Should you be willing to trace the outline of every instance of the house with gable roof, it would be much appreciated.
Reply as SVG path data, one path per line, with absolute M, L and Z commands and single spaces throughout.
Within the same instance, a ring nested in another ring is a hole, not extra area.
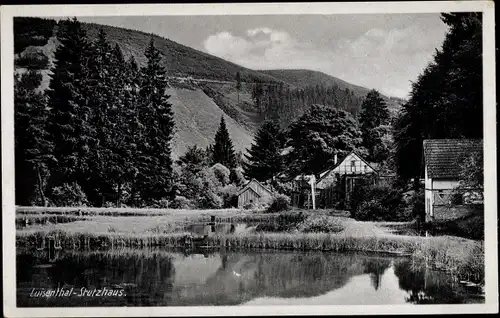
M 331 208 L 340 206 L 348 210 L 353 191 L 356 186 L 368 181 L 375 183 L 378 177 L 378 165 L 367 161 L 359 154 L 354 151 L 352 151 L 339 160 L 335 154 L 333 166 L 321 172 L 318 178 L 313 175 L 299 175 L 292 179 L 293 184 L 292 205 L 300 207 L 312 207 L 312 202 L 316 202 L 316 207 L 321 208 Z M 311 179 L 314 179 L 314 188 L 311 188 Z M 311 200 L 314 192 L 315 199 Z
M 425 205 L 426 221 L 441 219 L 451 219 L 460 217 L 470 212 L 466 209 L 462 209 L 454 208 L 457 204 L 453 202 L 453 195 L 456 194 L 455 190 L 459 186 L 460 178 L 461 164 L 465 158 L 473 152 L 483 152 L 483 144 L 482 139 L 429 139 L 423 141 L 423 167 L 425 190 Z M 469 193 L 462 193 L 467 195 L 473 194 L 478 189 L 470 189 Z
M 257 204 L 262 203 L 266 203 L 270 201 L 273 195 L 272 191 L 263 185 L 255 179 L 253 179 L 248 182 L 239 190 L 237 194 L 238 200 L 238 207 L 241 208 L 248 204 L 252 204 L 253 203 Z
M 377 164 L 367 162 L 363 157 L 354 151 L 352 151 L 340 160 L 334 159 L 334 165 L 330 168 L 320 173 L 319 177 L 316 184 L 316 189 L 318 197 L 319 207 L 332 207 L 337 206 L 339 202 L 343 203 L 344 208 L 349 208 L 349 204 L 354 190 L 356 186 L 368 181 L 374 183 L 378 174 L 377 168 Z

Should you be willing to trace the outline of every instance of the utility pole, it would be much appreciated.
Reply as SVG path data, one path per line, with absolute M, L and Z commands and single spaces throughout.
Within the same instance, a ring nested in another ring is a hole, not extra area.
M 315 199 L 315 189 L 316 179 L 314 174 L 312 174 L 309 180 L 309 184 L 311 185 L 311 192 L 312 202 L 313 210 L 317 209 L 316 208 Z

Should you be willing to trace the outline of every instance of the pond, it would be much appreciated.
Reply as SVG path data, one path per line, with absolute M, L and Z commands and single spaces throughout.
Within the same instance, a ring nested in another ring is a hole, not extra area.
M 46 251 L 29 251 L 19 249 L 17 253 L 17 306 L 23 307 L 108 306 L 167 306 L 250 305 L 317 305 L 434 304 L 483 303 L 484 299 L 480 291 L 460 284 L 446 273 L 423 268 L 415 269 L 411 259 L 354 253 L 337 253 L 282 251 L 243 251 L 205 250 L 181 251 L 142 249 L 132 249 L 97 251 L 66 251 L 58 250 L 49 257 Z

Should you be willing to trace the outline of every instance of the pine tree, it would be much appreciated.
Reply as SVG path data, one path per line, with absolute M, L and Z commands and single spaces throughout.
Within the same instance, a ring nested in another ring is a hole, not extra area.
M 181 168 L 186 170 L 193 174 L 193 175 L 198 173 L 207 166 L 207 155 L 205 151 L 195 145 L 188 148 L 185 154 L 179 157 L 177 163 Z
M 270 121 L 265 121 L 256 134 L 255 140 L 248 152 L 249 154 L 244 157 L 249 161 L 244 166 L 245 177 L 248 179 L 254 178 L 259 181 L 266 181 L 275 177 L 283 168 L 283 160 L 280 153 L 284 143 L 283 133 L 281 132 L 279 124 L 275 121 L 269 120 Z
M 87 64 L 88 71 L 85 89 L 85 93 L 92 107 L 91 118 L 88 124 L 92 125 L 93 140 L 91 159 L 89 163 L 92 173 L 88 176 L 92 181 L 93 188 L 88 189 L 84 188 L 87 197 L 93 206 L 101 206 L 114 195 L 114 181 L 110 171 L 114 163 L 112 149 L 113 138 L 112 134 L 115 129 L 113 122 L 120 114 L 112 113 L 112 109 L 117 106 L 117 80 L 114 75 L 113 68 L 117 63 L 112 58 L 112 50 L 110 45 L 107 41 L 105 32 L 101 28 L 98 37 L 91 45 L 91 52 Z
M 51 174 L 51 185 L 55 186 L 63 184 L 76 182 L 83 183 L 87 181 L 85 176 L 89 174 L 88 165 L 92 142 L 89 122 L 91 107 L 88 103 L 84 88 L 87 76 L 86 65 L 88 54 L 88 45 L 85 32 L 75 17 L 73 20 L 67 20 L 59 23 L 58 38 L 61 43 L 55 51 L 55 64 L 52 70 L 51 80 L 47 94 L 49 99 L 48 104 L 51 108 L 48 129 L 51 141 L 54 145 L 53 155 L 55 160 L 50 166 Z
M 213 147 L 212 154 L 212 160 L 214 164 L 219 163 L 229 168 L 234 168 L 236 164 L 235 156 L 234 147 L 225 123 L 224 116 L 221 117 L 220 125 L 216 133 L 215 138 L 215 143 Z
M 138 141 L 138 182 L 135 189 L 140 189 L 141 197 L 147 201 L 169 198 L 174 195 L 171 150 L 171 143 L 174 133 L 174 121 L 172 107 L 168 100 L 170 96 L 164 94 L 167 84 L 165 70 L 161 63 L 161 55 L 154 45 L 154 39 L 152 38 L 145 52 L 147 60 L 147 65 L 141 69 L 138 116 L 140 123 L 138 133 L 140 137 Z
M 107 167 L 107 174 L 112 186 L 110 189 L 111 198 L 119 207 L 122 199 L 122 191 L 124 187 L 132 183 L 134 179 L 134 163 L 133 148 L 135 137 L 133 134 L 133 122 L 134 120 L 132 112 L 134 104 L 129 99 L 129 93 L 128 88 L 130 83 L 137 74 L 129 73 L 128 66 L 118 45 L 115 45 L 112 50 L 111 57 L 111 66 L 109 76 L 113 82 L 111 86 L 112 95 L 111 98 L 111 108 L 108 110 L 109 118 L 108 122 L 110 126 L 109 133 L 109 153 L 110 155 Z
M 126 163 L 125 173 L 123 177 L 123 182 L 119 187 L 127 188 L 131 193 L 132 200 L 131 204 L 138 204 L 134 200 L 138 194 L 136 182 L 139 171 L 139 167 L 138 158 L 140 158 L 140 151 L 139 147 L 142 141 L 142 136 L 140 135 L 142 125 L 138 116 L 139 112 L 140 74 L 138 66 L 134 58 L 132 56 L 126 63 L 124 67 L 125 75 L 123 76 L 124 80 L 123 95 L 124 101 L 123 122 L 124 128 L 122 131 L 126 130 L 124 143 L 125 143 L 123 159 Z

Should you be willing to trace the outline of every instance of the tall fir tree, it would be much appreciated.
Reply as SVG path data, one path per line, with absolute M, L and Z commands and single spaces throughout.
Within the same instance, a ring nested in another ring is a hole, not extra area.
M 172 106 L 168 100 L 170 96 L 165 93 L 167 85 L 166 72 L 162 64 L 160 53 L 154 45 L 154 39 L 152 38 L 145 52 L 147 63 L 141 70 L 138 115 L 140 122 L 138 134 L 142 140 L 138 140 L 139 155 L 138 162 L 138 183 L 136 189 L 140 189 L 141 197 L 147 201 L 171 198 L 174 194 L 174 189 L 171 151 L 171 143 L 174 133 L 174 122 Z
M 129 69 L 129 66 L 125 60 L 120 47 L 116 44 L 113 48 L 111 57 L 112 61 L 111 76 L 114 82 L 112 99 L 113 101 L 110 111 L 112 128 L 110 131 L 110 144 L 112 157 L 110 158 L 109 173 L 113 182 L 113 199 L 119 207 L 122 201 L 122 193 L 124 189 L 131 185 L 135 177 L 134 147 L 135 137 L 133 133 L 134 121 L 134 108 L 137 90 L 130 90 L 131 86 L 130 84 L 134 81 L 138 73 L 136 68 Z
M 90 155 L 91 159 L 89 163 L 92 173 L 88 176 L 92 181 L 93 186 L 90 189 L 84 188 L 87 197 L 93 206 L 101 206 L 115 194 L 113 189 L 114 181 L 110 171 L 113 164 L 113 155 L 111 147 L 113 140 L 112 132 L 118 127 L 113 127 L 113 122 L 120 114 L 112 114 L 112 108 L 116 107 L 116 79 L 112 71 L 113 66 L 117 63 L 112 58 L 112 49 L 106 38 L 105 32 L 101 28 L 96 39 L 90 46 L 91 50 L 87 64 L 88 69 L 85 92 L 89 102 L 92 106 L 91 119 L 89 124 L 93 126 L 93 143 L 92 147 L 93 151 Z
M 61 44 L 57 48 L 55 54 L 55 60 L 48 92 L 48 104 L 51 109 L 49 117 L 48 131 L 50 135 L 50 139 L 54 146 L 53 154 L 55 159 L 50 166 L 51 174 L 50 186 L 56 186 L 66 183 L 78 182 L 84 188 L 88 182 L 86 176 L 90 175 L 88 158 L 91 152 L 92 138 L 91 126 L 88 121 L 91 113 L 91 107 L 88 102 L 85 90 L 87 75 L 86 67 L 89 51 L 86 35 L 78 20 L 74 19 L 59 22 L 58 32 L 57 36 Z
M 247 161 L 244 165 L 244 172 L 247 179 L 255 178 L 256 180 L 261 181 L 273 180 L 275 176 L 281 172 L 283 168 L 283 159 L 281 155 L 281 151 L 284 144 L 284 136 L 277 121 L 269 120 L 263 123 L 256 135 L 255 140 L 245 157 Z
M 212 163 L 219 163 L 229 168 L 235 168 L 236 164 L 235 156 L 234 147 L 225 123 L 224 116 L 221 116 L 220 124 L 215 136 L 215 142 L 212 151 Z

